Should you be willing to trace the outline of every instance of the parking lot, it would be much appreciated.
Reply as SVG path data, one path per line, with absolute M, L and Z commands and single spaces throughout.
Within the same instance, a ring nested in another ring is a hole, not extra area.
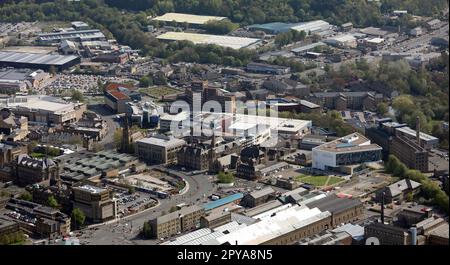
M 127 191 L 120 189 L 114 188 L 114 198 L 116 198 L 118 202 L 119 212 L 119 217 L 123 217 L 128 215 L 150 207 L 156 205 L 157 201 L 148 194 L 143 192 L 136 192 L 130 195 Z

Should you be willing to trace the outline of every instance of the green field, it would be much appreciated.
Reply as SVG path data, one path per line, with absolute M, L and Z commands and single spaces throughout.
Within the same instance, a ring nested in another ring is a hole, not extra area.
M 300 175 L 295 178 L 295 180 L 308 184 L 315 185 L 313 186 L 320 187 L 327 186 L 336 184 L 343 181 L 341 178 L 332 176 L 316 176 Z
M 147 88 L 143 88 L 139 89 L 139 92 L 145 94 L 152 97 L 159 98 L 163 96 L 171 95 L 172 94 L 179 93 L 180 91 L 173 88 L 167 87 L 151 87 Z

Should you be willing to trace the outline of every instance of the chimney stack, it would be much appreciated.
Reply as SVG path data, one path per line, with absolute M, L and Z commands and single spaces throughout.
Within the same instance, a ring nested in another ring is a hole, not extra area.
M 384 207 L 385 193 L 383 190 L 381 198 L 381 222 L 382 224 L 386 223 L 384 221 Z
M 418 115 L 416 118 L 416 136 L 418 145 L 420 146 L 420 119 Z

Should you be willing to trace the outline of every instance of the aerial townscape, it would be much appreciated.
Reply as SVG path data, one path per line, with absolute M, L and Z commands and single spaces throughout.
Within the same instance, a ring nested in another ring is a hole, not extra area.
M 0 245 L 416 245 L 449 245 L 449 8 L 447 0 L 150 0 L 98 0 L 14 1 L 0 1 Z

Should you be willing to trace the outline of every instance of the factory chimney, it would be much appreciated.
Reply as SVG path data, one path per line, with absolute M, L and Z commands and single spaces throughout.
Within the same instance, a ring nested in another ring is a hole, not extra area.
M 385 193 L 383 190 L 381 198 L 381 223 L 384 224 L 385 224 L 384 219 L 384 203 L 385 197 Z
M 414 224 L 410 229 L 411 237 L 411 245 L 417 245 L 417 228 Z
M 418 115 L 416 118 L 416 137 L 418 145 L 420 146 L 420 119 Z

